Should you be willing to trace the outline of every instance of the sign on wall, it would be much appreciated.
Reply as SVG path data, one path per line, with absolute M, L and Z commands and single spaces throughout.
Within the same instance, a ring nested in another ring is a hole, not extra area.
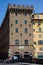
M 19 49 L 24 49 L 24 46 L 19 46 Z

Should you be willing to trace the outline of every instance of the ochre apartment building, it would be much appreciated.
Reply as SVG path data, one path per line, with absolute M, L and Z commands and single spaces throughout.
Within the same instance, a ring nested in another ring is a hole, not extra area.
M 10 56 L 14 55 L 15 52 L 18 52 L 23 55 L 25 53 L 23 52 L 28 52 L 32 54 L 33 56 L 33 47 L 34 49 L 33 44 L 33 31 L 32 20 L 33 6 L 28 6 L 27 4 L 26 8 L 23 4 L 22 6 L 18 5 L 19 6 L 13 5 L 13 6 L 10 4 L 9 3 L 5 17 L 1 26 L 1 40 L 2 48 L 2 52 L 1 53 L 3 54 L 0 54 L 4 57 L 5 56 L 9 56 L 10 54 Z
M 43 14 L 41 13 L 39 14 L 34 14 L 32 19 L 33 23 L 33 38 L 34 50 L 34 58 L 43 59 Z

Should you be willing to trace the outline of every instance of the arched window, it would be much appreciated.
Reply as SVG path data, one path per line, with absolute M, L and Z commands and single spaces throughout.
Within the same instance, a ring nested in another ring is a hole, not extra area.
M 19 44 L 19 40 L 17 38 L 15 41 L 16 46 L 17 45 Z
M 27 33 L 28 32 L 27 28 L 24 28 L 24 32 Z
M 18 24 L 18 20 L 15 20 L 15 23 Z
M 24 24 L 27 24 L 27 20 L 24 20 Z
M 25 45 L 28 45 L 28 40 L 26 39 L 25 41 Z
M 18 33 L 18 28 L 15 28 L 15 32 Z
M 41 32 L 42 31 L 40 27 L 39 27 L 38 31 Z

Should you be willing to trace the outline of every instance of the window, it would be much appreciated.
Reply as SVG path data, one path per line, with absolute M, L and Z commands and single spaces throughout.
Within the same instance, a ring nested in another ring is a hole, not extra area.
M 41 28 L 39 28 L 39 32 L 41 32 Z
M 41 33 L 40 35 L 39 33 L 39 37 L 42 37 Z
M 26 39 L 25 41 L 25 45 L 28 45 L 28 40 Z
M 28 32 L 26 27 L 24 30 L 25 34 L 26 33 Z
M 36 50 L 35 46 L 34 49 L 35 50 Z
M 34 18 L 34 15 L 32 15 L 32 18 Z
M 24 20 L 24 23 L 27 24 L 27 20 Z
M 38 25 L 42 24 L 41 23 L 40 19 L 39 21 L 38 19 Z
M 20 24 L 20 27 L 22 27 L 22 24 Z
M 18 24 L 18 20 L 15 20 L 15 23 Z
M 22 36 L 22 33 L 19 35 Z
M 13 35 L 13 33 L 10 34 Z
M 30 35 L 28 36 L 31 36 L 31 32 Z
M 43 44 L 43 40 L 38 40 L 39 45 L 40 44 Z
M 14 14 L 17 16 L 17 13 Z
M 16 46 L 17 45 L 19 44 L 19 40 L 17 38 L 15 41 Z
M 43 55 L 43 52 L 37 52 L 38 55 Z
M 29 27 L 31 27 L 31 24 L 29 24 Z
M 26 13 L 23 14 L 26 16 Z
M 36 44 L 36 42 L 33 43 Z
M 35 29 L 32 30 L 35 32 Z
M 43 50 L 43 48 L 40 48 L 40 50 Z
M 16 27 L 15 32 L 18 33 L 18 28 L 17 29 Z
M 33 23 L 34 26 L 35 24 L 35 22 L 31 22 Z
M 11 24 L 11 28 L 13 25 L 14 24 Z

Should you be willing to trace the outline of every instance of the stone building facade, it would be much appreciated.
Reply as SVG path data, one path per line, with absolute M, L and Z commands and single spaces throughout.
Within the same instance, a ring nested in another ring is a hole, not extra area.
M 31 52 L 29 53 L 33 54 L 33 33 L 32 20 L 33 6 L 28 6 L 27 4 L 26 8 L 23 4 L 22 6 L 18 5 L 19 6 L 13 5 L 13 6 L 10 4 L 9 3 L 5 17 L 1 26 L 1 30 L 2 34 L 1 32 L 2 38 L 1 37 L 2 49 L 3 47 L 2 54 L 3 52 L 2 56 L 6 56 L 4 55 L 8 56 L 6 55 L 12 55 L 10 56 L 14 55 L 15 52 L 18 52 L 22 54 L 23 56 L 24 52 Z

